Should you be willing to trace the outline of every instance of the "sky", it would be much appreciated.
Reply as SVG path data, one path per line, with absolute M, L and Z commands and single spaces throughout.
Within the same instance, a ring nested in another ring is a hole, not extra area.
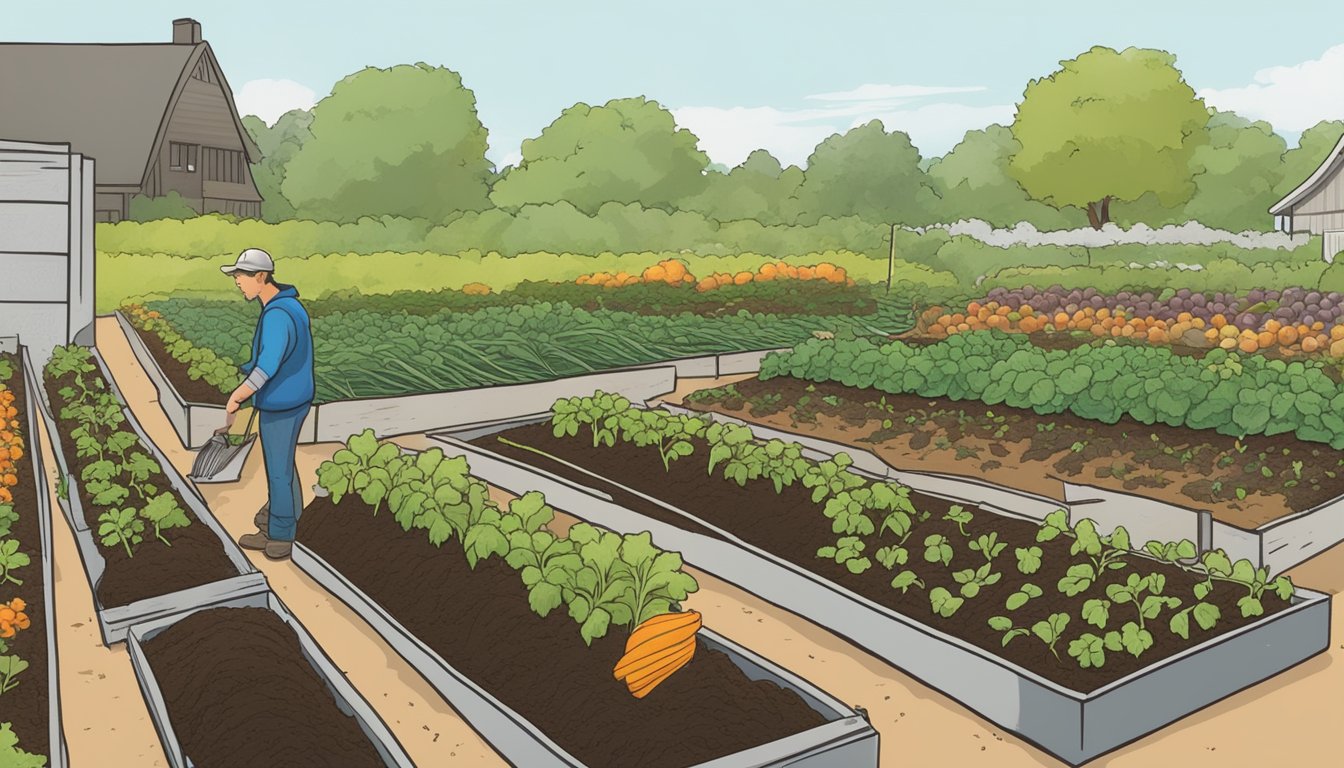
M 927 2 L 681 0 L 674 2 L 600 1 L 347 2 L 265 2 L 0 0 L 0 42 L 168 42 L 173 18 L 197 18 L 229 81 L 241 112 L 272 121 L 286 109 L 310 106 L 328 94 L 338 80 L 364 67 L 423 62 L 456 70 L 476 96 L 479 116 L 490 133 L 489 157 L 500 166 L 518 161 L 521 141 L 536 136 L 567 107 L 642 95 L 672 110 L 678 125 L 694 132 L 711 160 L 733 167 L 755 149 L 765 147 L 783 162 L 802 165 L 818 141 L 876 118 L 889 130 L 904 130 L 925 157 L 944 155 L 970 129 L 1010 123 L 1025 86 L 1093 46 L 1158 48 L 1172 52 L 1188 83 L 1212 106 L 1270 122 L 1293 145 L 1301 131 L 1323 119 L 1344 119 L 1344 1 L 1302 0 L 1280 9 L 1262 0 L 1097 3 L 987 0 Z

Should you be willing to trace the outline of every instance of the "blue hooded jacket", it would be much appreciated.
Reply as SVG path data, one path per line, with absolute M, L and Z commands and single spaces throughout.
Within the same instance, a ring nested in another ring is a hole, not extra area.
M 239 367 L 246 376 L 257 370 L 266 377 L 264 382 L 253 397 L 255 407 L 262 411 L 285 411 L 312 402 L 315 391 L 312 336 L 308 314 L 298 299 L 298 292 L 292 285 L 277 284 L 280 292 L 262 307 L 252 344 L 251 360 Z

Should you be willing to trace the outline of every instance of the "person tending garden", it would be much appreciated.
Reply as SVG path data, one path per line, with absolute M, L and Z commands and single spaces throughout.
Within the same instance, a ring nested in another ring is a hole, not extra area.
M 235 264 L 220 269 L 230 275 L 246 300 L 258 300 L 262 305 L 251 348 L 251 359 L 240 367 L 246 378 L 231 395 L 226 407 L 229 423 L 218 432 L 227 431 L 242 403 L 251 398 L 257 415 L 268 488 L 268 504 L 254 518 L 259 532 L 241 536 L 237 541 L 242 548 L 263 551 L 269 559 L 289 558 L 302 505 L 301 487 L 297 476 L 296 455 L 298 435 L 314 399 L 313 348 L 309 317 L 293 286 L 274 282 L 275 262 L 266 251 L 253 248 L 242 251 Z

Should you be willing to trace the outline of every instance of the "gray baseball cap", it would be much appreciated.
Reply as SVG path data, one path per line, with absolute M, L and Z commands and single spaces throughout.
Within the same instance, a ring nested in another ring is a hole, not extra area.
M 227 274 L 232 274 L 238 271 L 253 272 L 262 272 L 273 273 L 275 269 L 274 260 L 265 250 L 250 248 L 243 251 L 237 259 L 234 265 L 221 267 L 221 271 Z

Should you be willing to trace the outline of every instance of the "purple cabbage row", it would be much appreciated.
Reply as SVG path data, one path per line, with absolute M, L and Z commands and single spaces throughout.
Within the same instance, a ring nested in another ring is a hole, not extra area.
M 1344 321 L 1344 295 L 1337 292 L 1323 293 L 1314 289 L 1298 287 L 1275 290 L 1254 289 L 1243 295 L 1221 292 L 1199 293 L 1184 289 L 1165 292 L 1161 295 L 1124 291 L 1109 295 L 1099 293 L 1095 288 L 1069 289 L 1056 285 L 1042 290 L 1031 286 L 1014 289 L 994 288 L 980 303 L 995 302 L 1013 308 L 1027 303 L 1038 313 L 1052 315 L 1061 311 L 1072 314 L 1084 308 L 1117 310 L 1124 309 L 1131 317 L 1153 317 L 1173 323 L 1183 311 L 1208 321 L 1216 314 L 1222 314 L 1239 329 L 1261 330 L 1267 320 L 1276 319 L 1285 324 L 1312 324 L 1320 321 L 1327 327 Z

